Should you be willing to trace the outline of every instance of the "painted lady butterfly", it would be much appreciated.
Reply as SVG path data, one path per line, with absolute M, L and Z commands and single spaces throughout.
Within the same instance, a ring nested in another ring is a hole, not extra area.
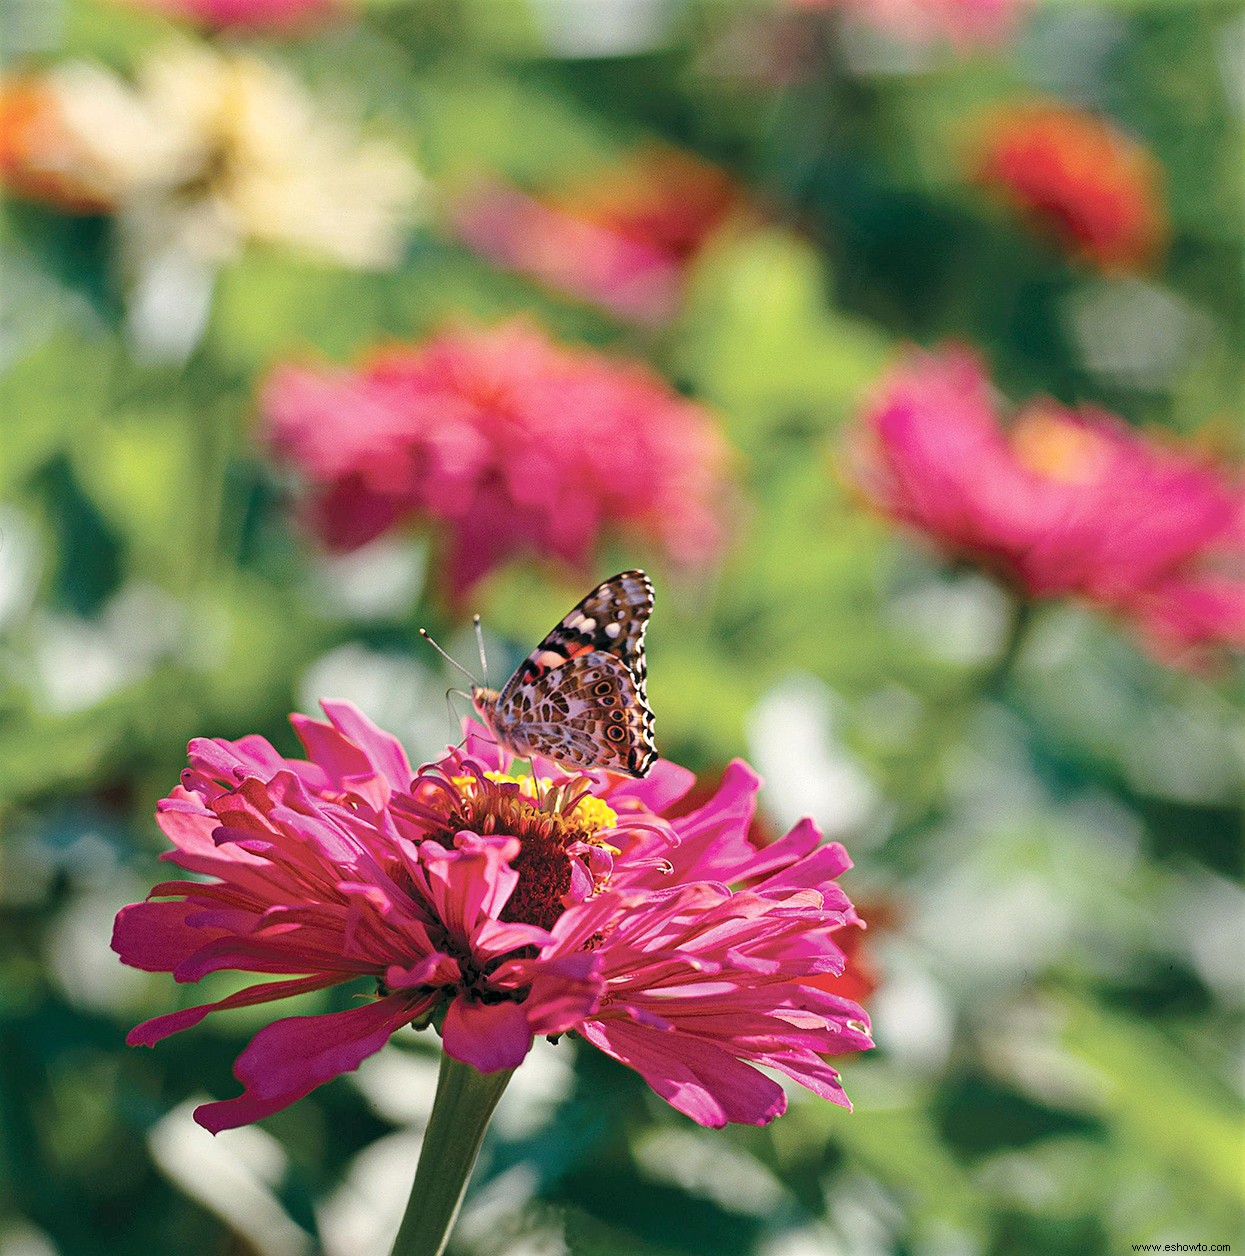
M 564 765 L 587 770 L 603 769 L 635 777 L 645 777 L 657 758 L 653 735 L 654 718 L 646 700 L 644 636 L 654 603 L 652 583 L 643 571 L 629 569 L 598 585 L 544 638 L 499 691 L 473 685 L 471 696 L 476 708 L 500 745 L 519 758 L 541 755 Z

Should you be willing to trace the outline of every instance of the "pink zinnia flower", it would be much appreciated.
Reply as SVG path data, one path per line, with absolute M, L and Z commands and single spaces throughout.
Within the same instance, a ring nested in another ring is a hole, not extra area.
M 601 306 L 630 321 L 646 324 L 666 323 L 678 310 L 688 266 L 710 238 L 742 210 L 743 198 L 738 185 L 724 171 L 683 150 L 651 144 L 582 183 L 537 197 L 502 183 L 489 183 L 463 198 L 454 211 L 454 226 L 465 242 L 498 266 L 527 274 L 552 287 Z
M 646 366 L 609 359 L 594 351 L 557 346 L 535 327 L 515 322 L 489 331 L 450 331 L 422 343 L 374 351 L 357 369 L 285 365 L 273 372 L 261 403 L 271 446 L 298 466 L 312 486 L 311 518 L 321 537 L 334 548 L 354 548 L 408 518 L 440 527 L 445 572 L 456 600 L 495 566 L 522 552 L 546 554 L 583 567 L 606 529 L 653 544 L 677 563 L 693 565 L 710 559 L 723 543 L 728 451 L 708 411 L 676 394 Z
M 214 1010 L 267 1002 L 365 977 L 375 998 L 340 1012 L 280 1019 L 259 1032 L 237 1060 L 243 1095 L 199 1108 L 196 1119 L 213 1132 L 266 1117 L 361 1062 L 404 1026 L 440 1021 L 445 1053 L 484 1072 L 514 1068 L 538 1035 L 577 1034 L 638 1072 L 669 1103 L 703 1125 L 768 1122 L 787 1106 L 783 1088 L 754 1065 L 776 1069 L 834 1103 L 849 1105 L 825 1054 L 870 1048 L 867 1019 L 857 1004 L 810 986 L 808 978 L 843 970 L 843 955 L 832 933 L 857 918 L 835 879 L 851 862 L 808 821 L 760 852 L 746 840 L 759 780 L 743 762 L 732 763 L 717 794 L 705 805 L 672 821 L 662 813 L 693 784 L 690 772 L 661 760 L 646 780 L 566 773 L 537 759 L 538 799 L 531 779 L 506 775 L 493 746 L 474 735 L 439 762 L 413 772 L 400 745 L 346 703 L 324 703 L 329 724 L 292 717 L 308 759 L 286 759 L 261 737 L 193 741 L 183 782 L 158 808 L 159 823 L 176 848 L 163 857 L 198 878 L 159 883 L 149 899 L 119 912 L 112 944 L 126 963 L 189 983 L 224 968 L 280 976 L 208 1005 L 177 1011 L 140 1024 L 127 1040 L 146 1046 L 196 1024 Z
M 317 24 L 343 13 L 345 7 L 342 0 L 125 0 L 129 4 L 146 8 L 216 29 L 298 28 Z
M 1027 5 L 1021 0 L 786 0 L 790 7 L 800 9 L 837 9 L 870 26 L 913 44 L 925 44 L 945 41 L 960 49 L 1000 43 L 1012 33 L 1020 13 Z
M 1168 232 L 1162 168 L 1152 154 L 1105 119 L 1057 101 L 1038 101 L 998 109 L 984 122 L 971 160 L 973 177 L 1081 260 L 1105 271 L 1134 271 L 1149 268 L 1165 248 Z
M 968 351 L 952 349 L 938 354 L 914 353 L 886 377 L 866 411 L 857 446 L 856 477 L 870 499 L 885 512 L 934 538 L 946 551 L 996 570 L 1026 598 L 1077 596 L 1133 622 L 1165 655 L 1192 647 L 1245 646 L 1245 495 L 1239 478 L 1189 450 L 1134 431 L 1112 415 L 1088 406 L 1074 411 L 1046 399 L 1029 404 L 1005 427 L 980 362 Z

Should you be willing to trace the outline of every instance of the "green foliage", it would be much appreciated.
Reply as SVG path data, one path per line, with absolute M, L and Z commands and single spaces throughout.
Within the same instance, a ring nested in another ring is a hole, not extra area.
M 346 690 L 426 758 L 457 735 L 439 700 L 447 683 L 414 629 L 462 630 L 411 549 L 411 591 L 388 601 L 308 541 L 254 433 L 258 391 L 272 365 L 292 358 L 348 363 L 377 343 L 422 336 L 456 320 L 537 319 L 560 338 L 642 358 L 718 416 L 736 458 L 731 543 L 718 568 L 689 576 L 631 548 L 600 555 L 600 573 L 643 561 L 659 586 L 648 657 L 662 752 L 711 777 L 737 754 L 789 767 L 815 802 L 846 770 L 873 792 L 856 810 L 828 811 L 857 862 L 846 888 L 876 910 L 878 1051 L 843 1066 L 854 1114 L 801 1095 L 770 1129 L 696 1132 L 620 1065 L 563 1041 L 560 1089 L 527 1124 L 497 1124 L 473 1196 L 513 1205 L 467 1218 L 453 1251 L 488 1256 L 560 1233 L 571 1256 L 695 1256 L 793 1251 L 1106 1256 L 1139 1241 L 1231 1242 L 1241 1214 L 1242 1107 L 1232 1064 L 1242 1013 L 1230 939 L 1241 921 L 1245 764 L 1240 663 L 1205 677 L 1164 671 L 1112 626 L 1066 606 L 1039 611 L 1009 672 L 1000 667 L 1011 611 L 992 585 L 954 572 L 868 514 L 848 486 L 851 417 L 901 343 L 955 337 L 979 345 L 1004 390 L 1110 404 L 1125 417 L 1241 445 L 1242 133 L 1229 82 L 1243 27 L 1239 4 L 1173 0 L 1036 6 L 1013 44 L 967 57 L 861 41 L 827 42 L 811 75 L 763 80 L 763 0 L 672 4 L 668 43 L 630 55 L 561 58 L 541 33 L 559 5 L 525 0 L 369 1 L 355 20 L 257 43 L 322 92 L 349 91 L 368 120 L 417 155 L 430 182 L 425 218 L 394 270 L 361 273 L 255 246 L 220 269 L 207 328 L 185 362 L 153 364 L 134 351 L 112 225 L 14 201 L 3 209 L 6 299 L 28 317 L 0 340 L 0 1250 L 69 1256 L 276 1251 L 159 1149 L 183 1103 L 235 1093 L 231 1061 L 272 1009 L 233 1012 L 146 1052 L 123 1045 L 133 1022 L 199 1000 L 167 980 L 122 971 L 106 947 L 112 913 L 166 875 L 151 810 L 176 784 L 190 737 L 261 734 L 292 752 L 286 713 Z M 958 155 L 979 111 L 1037 90 L 1097 104 L 1149 145 L 1165 169 L 1175 236 L 1163 269 L 1143 282 L 1193 329 L 1164 371 L 1120 370 L 1087 350 L 1072 313 L 1139 290 L 1085 273 L 989 204 L 966 178 Z M 727 166 L 761 208 L 697 257 L 678 319 L 650 330 L 488 265 L 453 239 L 444 201 L 484 173 L 537 189 L 587 176 L 649 138 L 683 145 Z M 419 1117 L 402 1106 L 404 1080 L 426 1075 L 432 1043 L 411 1037 L 386 1049 L 397 1080 L 338 1079 L 266 1123 L 259 1144 L 231 1143 L 251 1184 L 315 1251 L 353 1251 L 331 1219 Z M 583 578 L 531 559 L 494 575 L 477 594 L 495 656 L 516 659 L 583 590 Z M 171 22 L 103 0 L 67 0 L 33 52 L 130 68 L 175 31 Z M 793 689 L 788 740 L 775 745 L 764 714 Z M 351 993 L 318 996 L 301 1011 L 348 1005 Z M 770 796 L 776 817 L 805 801 Z

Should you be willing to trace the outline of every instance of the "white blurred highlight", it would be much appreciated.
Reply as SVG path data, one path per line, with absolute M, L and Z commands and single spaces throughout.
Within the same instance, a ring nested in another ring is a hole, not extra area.
M 382 1051 L 364 1060 L 356 1071 L 348 1075 L 349 1082 L 361 1091 L 376 1114 L 396 1124 L 421 1129 L 426 1125 L 435 1096 L 439 1065 L 439 1056 L 392 1048 Z
M 316 1217 L 325 1256 L 357 1256 L 361 1253 L 388 1251 L 397 1233 L 410 1191 L 423 1139 L 421 1131 L 403 1130 L 377 1140 L 354 1158 L 342 1183 L 316 1207 Z
M 853 831 L 859 839 L 861 827 L 877 811 L 881 797 L 859 760 L 843 745 L 838 729 L 843 704 L 837 695 L 817 677 L 800 673 L 787 678 L 764 695 L 748 721 L 747 736 L 750 755 L 765 783 L 762 796 L 768 811 L 784 829 L 808 815 L 825 833 L 834 836 Z
M 445 690 L 435 674 L 408 657 L 371 650 L 356 643 L 348 643 L 315 660 L 303 675 L 298 690 L 299 710 L 318 712 L 320 698 L 348 700 L 356 704 L 377 725 L 394 733 L 407 745 L 414 763 L 425 761 L 442 753 L 446 745 L 458 741 L 461 715 L 469 704 L 460 700 L 457 709 L 447 705 Z
M 1209 317 L 1169 290 L 1137 277 L 1098 278 L 1078 286 L 1067 303 L 1065 318 L 1085 364 L 1095 372 L 1145 387 L 1162 388 L 1173 382 L 1204 343 L 1211 330 Z
M 43 613 L 38 616 L 33 637 L 37 692 L 44 710 L 62 715 L 89 708 L 117 691 L 144 678 L 158 659 L 175 653 L 182 639 L 183 611 L 179 602 L 154 586 L 132 581 L 119 591 L 94 621 Z
M 714 1133 L 680 1128 L 657 1128 L 649 1131 L 638 1140 L 633 1150 L 641 1170 L 653 1180 L 672 1184 L 693 1195 L 712 1201 L 727 1211 L 762 1217 L 778 1207 L 784 1196 L 783 1187 L 765 1167 L 739 1149 L 732 1148 Z
M 427 556 L 425 546 L 407 538 L 382 537 L 348 554 L 320 556 L 314 564 L 312 581 L 315 604 L 320 612 L 351 619 L 373 619 L 400 616 L 410 609 L 423 587 Z
M 921 650 L 931 657 L 955 664 L 978 665 L 994 659 L 1003 647 L 1008 619 L 1008 599 L 994 582 L 982 576 L 963 575 L 951 580 L 934 577 L 896 595 L 887 606 L 887 617 L 896 628 L 905 632 L 918 642 Z
M 33 525 L 23 513 L 11 506 L 0 504 L 0 629 L 7 627 L 28 613 L 34 601 L 42 564 L 37 535 Z
M 193 1122 L 193 1110 L 204 1096 L 177 1106 L 152 1128 L 147 1139 L 155 1163 L 180 1189 L 216 1214 L 249 1243 L 258 1256 L 301 1256 L 312 1251 L 310 1236 L 289 1217 L 272 1191 L 286 1173 L 287 1162 L 284 1150 L 274 1137 L 251 1125 L 213 1135 Z
M 353 1161 L 341 1185 L 316 1211 L 327 1256 L 356 1256 L 358 1252 L 387 1251 L 400 1224 L 436 1091 L 440 1055 L 390 1047 L 365 1061 L 349 1078 L 379 1116 L 407 1127 L 365 1149 Z M 560 1256 L 566 1250 L 560 1234 L 544 1230 L 512 1235 L 507 1225 L 521 1221 L 520 1214 L 537 1187 L 527 1171 L 515 1168 L 470 1197 L 455 1232 L 474 1249 L 512 1256 Z M 552 1120 L 557 1107 L 567 1096 L 574 1082 L 572 1052 L 565 1043 L 556 1047 L 539 1038 L 502 1096 L 490 1126 L 490 1134 L 513 1140 L 529 1137 Z M 488 1242 L 506 1229 L 504 1248 Z
M 639 53 L 665 46 L 670 40 L 675 12 L 671 0 L 529 0 L 530 7 L 548 48 L 557 55 L 569 59 L 615 56 Z
M 791 1230 L 764 1241 L 758 1248 L 758 1256 L 851 1256 L 828 1225 L 813 1225 L 797 1230 Z
M 566 1040 L 556 1046 L 538 1037 L 521 1067 L 517 1070 L 502 1097 L 492 1119 L 492 1127 L 504 1138 L 514 1140 L 529 1137 L 551 1121 L 558 1107 L 569 1095 L 574 1084 L 573 1055 L 575 1047 Z
M 216 266 L 178 247 L 167 247 L 162 250 L 138 256 L 135 261 L 131 293 L 125 316 L 125 329 L 137 362 L 146 365 L 180 365 L 188 359 L 202 338 L 209 319 L 217 271 Z
M 133 1005 L 150 984 L 149 974 L 123 964 L 110 946 L 114 917 L 124 905 L 142 901 L 150 886 L 112 869 L 99 869 L 62 910 L 45 938 L 48 967 L 70 1002 L 79 1007 L 106 1012 Z M 92 849 L 84 837 L 74 847 Z M 85 859 L 73 861 L 80 869 L 89 866 Z M 106 847 L 109 858 L 113 848 Z
M 938 1075 L 949 1058 L 955 1027 L 954 1013 L 948 992 L 919 960 L 913 950 L 900 939 L 884 938 L 879 941 L 879 963 L 887 978 L 870 998 L 869 1007 L 875 1039 L 879 1046 L 906 1074 Z
M 45 1235 L 31 1228 L 15 1227 L 0 1232 L 0 1256 L 59 1256 L 58 1251 Z

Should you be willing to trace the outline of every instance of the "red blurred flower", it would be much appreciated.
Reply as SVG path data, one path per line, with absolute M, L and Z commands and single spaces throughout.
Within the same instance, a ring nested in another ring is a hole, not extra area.
M 856 476 L 870 499 L 887 513 L 932 537 L 946 550 L 1000 572 L 1024 597 L 1080 596 L 1131 621 L 1163 654 L 1193 647 L 1245 646 L 1245 497 L 1240 478 L 1187 449 L 1133 431 L 1112 415 L 1086 406 L 1075 412 L 1050 401 L 1031 402 L 1007 427 L 1002 424 L 983 369 L 971 352 L 954 349 L 935 354 L 913 353 L 885 378 L 865 413 L 857 445 Z
M 1075 256 L 1105 271 L 1132 271 L 1149 267 L 1165 247 L 1168 231 L 1162 169 L 1150 152 L 1104 119 L 1061 103 L 1038 101 L 998 110 L 984 123 L 972 159 L 973 176 L 1056 239 Z
M 216 29 L 294 28 L 313 25 L 344 12 L 343 0 L 124 0 L 128 4 L 149 9 Z
M 831 933 L 857 918 L 835 879 L 851 862 L 807 821 L 761 852 L 745 838 L 759 782 L 745 763 L 733 763 L 709 803 L 673 821 L 662 813 L 693 784 L 690 772 L 662 760 L 644 781 L 598 773 L 573 776 L 538 760 L 539 800 L 531 778 L 509 777 L 493 745 L 472 733 L 465 748 L 413 773 L 400 746 L 348 704 L 324 703 L 329 724 L 293 717 L 308 759 L 285 759 L 260 737 L 192 742 L 183 784 L 159 805 L 159 822 L 176 848 L 163 856 L 197 878 L 158 884 L 149 899 L 119 912 L 112 944 L 126 963 L 189 983 L 226 969 L 281 975 L 210 1004 L 172 1012 L 136 1027 L 128 1041 L 148 1045 L 197 1023 L 214 1010 L 256 1004 L 368 977 L 378 997 L 340 1012 L 280 1019 L 259 1032 L 236 1062 L 243 1095 L 199 1108 L 196 1118 L 213 1132 L 269 1116 L 378 1051 L 398 1028 L 439 1019 L 445 1053 L 486 1073 L 516 1067 L 536 1036 L 574 1032 L 639 1072 L 659 1095 L 700 1124 L 765 1123 L 786 1109 L 784 1089 L 752 1065 L 775 1068 L 827 1099 L 848 1106 L 836 1073 L 821 1056 L 870 1048 L 867 1018 L 854 1003 L 810 986 L 808 978 L 841 971 L 844 958 Z
M 728 452 L 709 413 L 674 392 L 644 365 L 614 361 L 590 350 L 560 347 L 531 325 L 512 323 L 490 330 L 454 330 L 419 344 L 375 351 L 356 370 L 284 365 L 269 378 L 262 401 L 270 444 L 299 467 L 313 487 L 313 524 L 331 547 L 355 548 L 408 517 L 441 527 L 445 573 L 455 600 L 495 567 L 520 551 L 554 556 L 576 565 L 586 564 L 603 531 L 615 529 L 655 544 L 677 563 L 703 563 L 721 546 Z
M 555 288 L 600 305 L 629 320 L 649 324 L 665 322 L 678 310 L 687 266 L 710 237 L 741 209 L 743 202 L 738 185 L 722 170 L 683 150 L 651 144 L 582 183 L 538 198 L 501 183 L 488 184 L 460 201 L 453 219 L 459 235 L 472 247 L 499 266 L 525 273 Z
M 1010 35 L 1025 4 L 1022 0 L 786 0 L 791 7 L 806 9 L 837 9 L 860 21 L 911 43 L 924 44 L 944 40 L 959 48 L 996 44 Z

